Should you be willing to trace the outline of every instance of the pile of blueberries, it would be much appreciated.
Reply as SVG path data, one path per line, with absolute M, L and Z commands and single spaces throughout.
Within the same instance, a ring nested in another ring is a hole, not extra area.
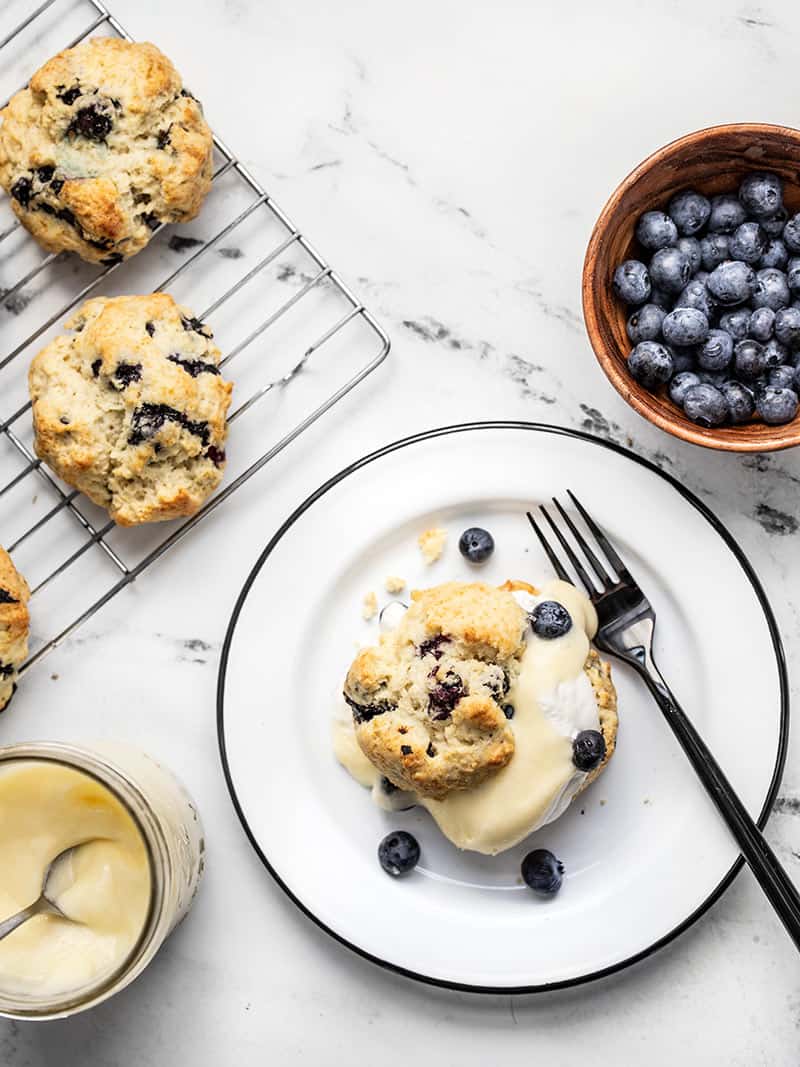
M 787 423 L 797 415 L 800 392 L 800 212 L 789 218 L 784 206 L 782 180 L 774 173 L 754 172 L 744 176 L 737 193 L 707 197 L 691 189 L 676 193 L 663 211 L 649 210 L 638 219 L 635 234 L 647 262 L 631 258 L 616 268 L 613 281 L 614 294 L 632 309 L 626 331 L 633 346 L 626 365 L 634 379 L 653 392 L 666 384 L 670 397 L 694 423 L 711 428 L 727 423 L 740 424 L 757 417 L 771 425 Z

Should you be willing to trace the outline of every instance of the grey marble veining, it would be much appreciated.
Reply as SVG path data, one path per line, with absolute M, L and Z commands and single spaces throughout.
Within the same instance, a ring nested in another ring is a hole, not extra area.
M 240 494 L 223 521 L 211 521 L 26 678 L 25 695 L 0 725 L 0 739 L 128 737 L 174 765 L 201 802 L 209 837 L 208 877 L 195 909 L 145 976 L 121 998 L 82 1018 L 46 1026 L 0 1023 L 0 1063 L 8 1067 L 342 1063 L 477 1065 L 627 1063 L 794 1067 L 800 1026 L 797 956 L 747 872 L 696 927 L 653 958 L 608 981 L 539 998 L 477 997 L 423 988 L 375 969 L 319 934 L 268 879 L 239 828 L 220 775 L 215 736 L 215 682 L 221 642 L 238 591 L 260 549 L 288 512 L 329 474 L 378 444 L 439 424 L 487 417 L 557 421 L 630 447 L 688 485 L 720 515 L 751 557 L 773 603 L 787 649 L 793 697 L 800 664 L 799 453 L 744 457 L 702 451 L 666 436 L 639 418 L 607 384 L 587 345 L 580 309 L 580 269 L 592 224 L 611 189 L 647 152 L 693 128 L 743 118 L 797 124 L 796 75 L 800 9 L 786 0 L 745 3 L 619 0 L 615 3 L 417 0 L 398 5 L 274 1 L 115 0 L 113 7 L 135 36 L 156 41 L 175 59 L 226 140 L 359 293 L 393 336 L 392 361 Z M 768 835 L 790 870 L 800 878 L 800 749 L 792 737 L 785 776 Z M 201 216 L 170 249 L 176 264 L 204 234 Z M 288 263 L 279 280 L 296 289 L 309 280 Z M 216 253 L 234 260 L 242 251 L 231 244 Z M 13 295 L 9 315 L 32 295 Z

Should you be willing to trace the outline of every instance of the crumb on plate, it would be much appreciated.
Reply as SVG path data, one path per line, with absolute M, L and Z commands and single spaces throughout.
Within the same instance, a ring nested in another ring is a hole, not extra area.
M 418 544 L 425 563 L 429 565 L 435 562 L 442 556 L 447 538 L 447 531 L 440 527 L 434 527 L 421 533 L 418 538 Z
M 402 577 L 390 575 L 385 578 L 385 588 L 388 593 L 395 594 L 402 592 L 405 588 L 407 582 Z
M 374 591 L 370 591 L 363 597 L 362 611 L 362 615 L 365 620 L 370 620 L 375 616 L 378 610 L 378 606 L 377 597 Z

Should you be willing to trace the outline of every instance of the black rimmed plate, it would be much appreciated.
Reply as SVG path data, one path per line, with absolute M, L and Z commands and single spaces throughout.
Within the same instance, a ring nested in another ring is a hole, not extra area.
M 362 597 L 373 589 L 384 603 L 386 575 L 402 575 L 413 588 L 452 579 L 543 581 L 552 575 L 524 517 L 525 510 L 571 487 L 619 546 L 658 612 L 656 652 L 660 667 L 751 811 L 763 825 L 775 797 L 784 760 L 788 726 L 787 680 L 780 638 L 765 594 L 739 546 L 705 505 L 669 476 L 630 451 L 582 433 L 546 425 L 501 422 L 446 427 L 385 446 L 339 473 L 297 508 L 261 554 L 237 602 L 223 649 L 218 692 L 218 730 L 224 772 L 241 824 L 268 870 L 299 907 L 332 936 L 374 962 L 415 978 L 454 988 L 493 992 L 526 992 L 574 984 L 618 970 L 653 951 L 685 929 L 723 893 L 741 866 L 736 848 L 644 688 L 623 665 L 613 665 L 621 705 L 618 750 L 604 775 L 557 821 L 497 858 L 461 853 L 445 840 L 424 811 L 385 814 L 334 760 L 330 725 L 356 643 L 376 639 L 378 622 L 361 620 Z M 559 896 L 542 902 L 519 883 L 519 859 L 532 847 L 550 847 L 565 863 L 567 875 Z M 407 828 L 420 839 L 424 859 L 411 878 L 394 881 L 376 861 L 377 842 L 391 828 Z M 496 554 L 478 573 L 461 559 L 456 547 L 459 533 L 470 524 L 488 527 L 496 537 Z M 418 533 L 434 524 L 447 528 L 450 540 L 441 561 L 426 567 L 415 544 Z

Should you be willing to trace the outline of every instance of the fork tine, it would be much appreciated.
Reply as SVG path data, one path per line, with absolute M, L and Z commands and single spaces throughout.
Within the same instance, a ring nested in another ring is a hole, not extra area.
M 622 559 L 616 551 L 606 535 L 578 500 L 572 491 L 568 489 L 567 493 L 599 544 L 619 577 L 625 580 L 633 580 L 631 575 Z
M 574 584 L 571 578 L 558 557 L 553 551 L 550 545 L 530 511 L 525 513 L 545 552 L 549 558 L 550 562 L 559 578 L 571 584 Z
M 550 526 L 568 557 L 578 575 L 585 587 L 589 596 L 593 599 L 597 596 L 597 590 L 592 580 L 567 540 L 566 540 L 561 531 L 544 507 L 540 505 L 540 510 Z
M 575 540 L 603 585 L 608 586 L 614 584 L 613 580 L 604 567 L 602 563 L 592 550 L 588 543 L 557 499 L 553 496 L 552 501 L 563 520 L 571 532 Z

